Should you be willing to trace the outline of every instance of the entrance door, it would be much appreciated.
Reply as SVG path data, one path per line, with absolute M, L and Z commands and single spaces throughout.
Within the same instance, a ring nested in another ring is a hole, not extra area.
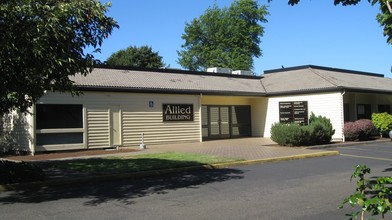
M 245 137 L 251 137 L 251 125 L 250 106 L 241 105 L 235 106 L 209 106 L 205 105 L 201 107 L 202 121 L 202 136 L 203 140 L 219 139 L 223 139 Z
M 120 107 L 118 106 L 111 106 L 110 109 L 111 114 L 110 123 L 110 132 L 111 146 L 116 146 L 121 145 L 121 129 L 120 116 L 121 118 L 120 111 Z
M 210 128 L 210 132 L 209 137 L 215 139 L 225 138 L 229 138 L 230 136 L 230 115 L 229 106 L 210 106 L 209 110 Z

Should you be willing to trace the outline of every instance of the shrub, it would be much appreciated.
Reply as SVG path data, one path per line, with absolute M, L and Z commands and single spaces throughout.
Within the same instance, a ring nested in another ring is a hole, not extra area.
M 377 130 L 380 132 L 381 136 L 388 136 L 388 132 L 392 130 L 392 115 L 389 114 L 385 112 L 383 113 L 373 113 L 372 116 L 372 122 Z
M 355 123 L 356 122 L 348 122 L 344 124 L 344 135 L 346 140 L 349 141 L 353 141 L 358 139 L 359 137 L 359 133 L 360 133 L 358 128 Z
M 310 125 L 311 135 L 311 144 L 325 144 L 330 143 L 331 139 L 335 132 L 329 118 L 324 117 L 322 116 L 317 116 L 316 117 L 314 113 L 311 113 L 309 127 Z
M 290 124 L 286 124 L 276 123 L 272 125 L 271 130 L 271 139 L 276 142 L 280 145 L 287 146 L 299 146 L 314 145 L 330 143 L 332 137 L 335 132 L 329 119 L 325 117 L 319 116 L 315 116 L 313 112 L 310 117 L 310 122 L 308 126 L 296 124 L 294 123 Z
M 25 182 L 38 181 L 43 179 L 44 177 L 44 173 L 41 168 L 38 167 L 32 164 L 24 162 L 17 162 L 5 160 L 0 160 L 0 184 L 4 184 L 15 183 Z
M 309 129 L 306 128 L 306 126 L 302 126 L 298 124 L 292 123 L 290 124 L 276 123 L 272 125 L 271 130 L 271 139 L 280 145 L 285 146 L 296 146 L 309 145 L 310 141 L 310 134 Z
M 371 120 L 367 119 L 361 119 L 354 122 L 349 122 L 345 123 L 344 127 L 344 131 L 345 139 L 349 141 L 360 140 L 369 140 L 372 135 L 375 131 L 376 129 Z

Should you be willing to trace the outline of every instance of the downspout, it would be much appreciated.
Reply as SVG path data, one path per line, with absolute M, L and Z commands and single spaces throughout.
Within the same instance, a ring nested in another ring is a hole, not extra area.
M 30 143 L 31 151 L 31 155 L 34 156 L 36 151 L 36 104 L 33 104 L 32 109 L 30 120 L 30 126 L 31 136 Z
M 201 93 L 200 92 L 199 99 L 199 135 L 200 133 L 199 141 L 202 142 L 202 117 L 203 119 L 202 114 L 202 98 L 203 94 Z
M 344 96 L 346 92 L 345 93 L 345 89 L 343 89 L 341 93 L 341 99 L 342 107 L 343 111 L 341 111 L 341 115 L 342 113 L 341 118 L 343 119 L 342 122 L 342 141 L 345 142 L 344 127 Z

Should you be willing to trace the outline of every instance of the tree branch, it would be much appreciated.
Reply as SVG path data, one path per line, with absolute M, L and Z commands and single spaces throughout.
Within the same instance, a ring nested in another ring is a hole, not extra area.
M 392 14 L 392 10 L 391 3 L 390 4 L 389 0 L 386 0 L 386 4 L 388 9 L 391 14 Z

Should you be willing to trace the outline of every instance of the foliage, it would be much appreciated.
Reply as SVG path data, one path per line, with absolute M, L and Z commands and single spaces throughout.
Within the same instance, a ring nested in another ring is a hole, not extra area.
M 377 15 L 376 18 L 379 23 L 383 28 L 384 30 L 383 32 L 384 36 L 387 36 L 387 42 L 388 44 L 392 44 L 392 3 L 388 0 L 368 0 L 373 6 L 377 4 L 379 5 L 380 11 Z M 334 5 L 342 4 L 343 6 L 354 5 L 358 4 L 361 0 L 334 0 Z M 299 0 L 289 0 L 287 4 L 293 5 L 297 4 L 301 1 Z M 269 2 L 273 0 L 268 0 L 268 2 Z
M 314 144 L 325 144 L 330 143 L 331 139 L 335 132 L 331 123 L 329 119 L 324 116 L 317 116 L 312 112 L 309 119 L 309 124 L 311 132 L 311 143 Z
M 343 132 L 344 130 L 345 139 L 349 141 L 359 140 L 363 141 L 364 140 L 369 140 L 375 131 L 376 129 L 373 124 L 371 120 L 367 119 L 361 119 L 354 122 L 349 122 L 345 123 Z
M 344 124 L 344 128 L 343 130 L 346 142 L 347 141 L 353 141 L 358 139 L 359 137 L 360 132 L 358 128 L 355 123 L 356 122 L 347 122 Z
M 301 125 L 294 123 L 288 124 L 280 123 L 276 123 L 272 125 L 271 130 L 271 139 L 280 145 L 287 146 L 299 146 L 314 145 L 325 144 L 330 143 L 332 137 L 335 132 L 329 119 L 325 117 L 321 116 L 317 116 L 312 112 L 309 119 L 309 126 Z
M 2 83 L 0 90 L 0 115 L 18 107 L 24 113 L 44 94 L 45 90 L 68 91 L 74 91 L 73 83 L 68 77 L 77 73 L 85 75 L 91 72 L 93 65 L 99 61 L 94 58 L 93 53 L 98 51 L 104 39 L 108 37 L 114 28 L 118 27 L 117 23 L 112 18 L 105 15 L 110 5 L 109 3 L 102 5 L 98 0 L 9 0 L 0 2 L 0 68 L 1 72 L 0 79 Z M 84 53 L 85 48 L 96 49 L 91 53 Z
M 0 160 L 0 184 L 4 184 L 17 183 L 25 182 L 38 181 L 43 180 L 44 176 L 44 174 L 41 168 L 32 164 L 24 162 L 17 162 L 5 160 Z
M 233 69 L 251 70 L 253 67 L 253 57 L 258 57 L 263 54 L 259 46 L 264 30 L 260 23 L 268 21 L 264 18 L 268 14 L 266 6 L 259 6 L 256 0 L 235 0 L 229 8 L 225 7 L 221 9 L 215 4 L 212 8 L 208 8 L 197 20 L 195 17 L 191 23 L 187 23 L 185 27 L 185 32 L 181 37 L 186 41 L 182 46 L 183 50 L 178 51 L 179 58 L 178 63 L 185 68 L 191 70 L 204 70 L 208 67 L 225 67 Z
M 124 50 L 120 50 L 110 55 L 106 62 L 108 65 L 115 66 L 126 66 L 146 68 L 161 68 L 165 66 L 162 60 L 162 56 L 159 56 L 158 52 L 153 52 L 151 47 L 147 46 L 135 47 L 137 46 L 130 46 Z
M 276 123 L 272 125 L 271 130 L 271 138 L 272 140 L 280 145 L 285 146 L 300 146 L 309 145 L 310 143 L 310 133 L 309 129 L 305 126 L 300 125 L 295 123 L 286 124 L 282 123 Z
M 389 134 L 387 133 L 392 130 L 392 115 L 391 115 L 386 112 L 382 113 L 373 113 L 372 116 L 372 122 L 377 130 L 381 133 L 381 136 Z
M 369 213 L 372 215 L 377 215 L 381 214 L 383 220 L 385 218 L 385 214 L 392 211 L 392 205 L 389 198 L 392 196 L 392 192 L 390 186 L 392 183 L 392 177 L 377 177 L 375 183 L 365 178 L 366 173 L 370 175 L 371 169 L 364 165 L 357 165 L 353 174 L 350 179 L 351 182 L 353 178 L 358 178 L 356 191 L 352 194 L 345 198 L 339 208 L 343 208 L 345 204 L 349 204 L 353 207 L 358 206 L 361 208 L 361 211 L 355 211 L 347 215 L 352 219 L 357 218 L 360 213 L 361 215 L 361 219 L 364 220 L 364 213 Z

